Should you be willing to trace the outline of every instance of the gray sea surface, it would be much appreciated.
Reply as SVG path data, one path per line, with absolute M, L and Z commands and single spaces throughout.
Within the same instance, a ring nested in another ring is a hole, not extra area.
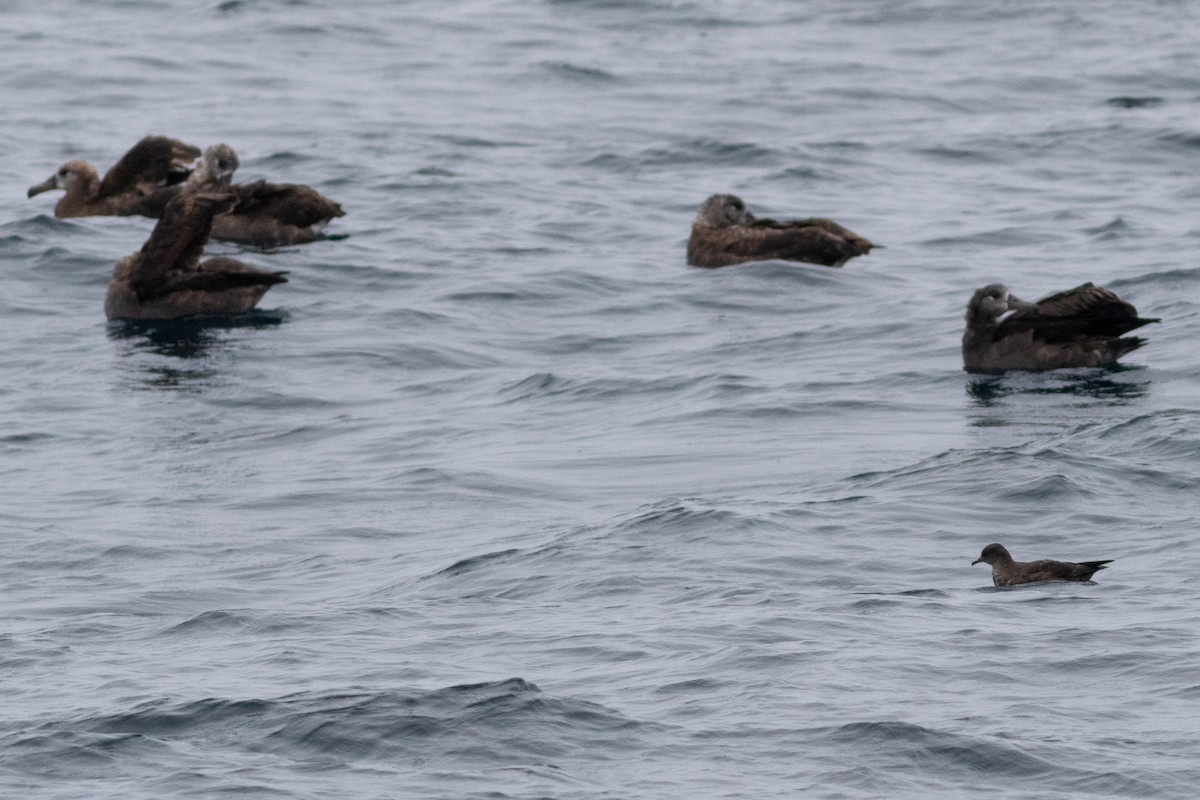
M 0 795 L 16 798 L 930 798 L 1195 798 L 1200 781 L 1200 353 L 1200 47 L 1200 8 L 1188 2 L 910 0 L 712 3 L 677 0 L 452 0 L 444 3 L 290 0 L 0 1 L 0 91 L 6 111 L 0 168 L 0 320 Z M 103 171 L 146 133 L 235 147 L 240 178 L 308 183 L 345 206 L 327 241 L 266 252 L 213 243 L 208 249 L 290 274 L 252 313 L 222 322 L 107 325 L 101 303 L 113 264 L 146 241 L 152 219 L 53 217 L 54 195 L 24 196 L 68 158 L 84 158 Z M 973 289 L 1000 280 L 1027 300 L 1094 280 L 1161 320 L 1120 367 L 983 377 L 961 371 L 961 315 Z M 684 245 L 697 205 L 712 192 L 736 192 L 762 217 L 827 216 L 886 246 L 837 270 L 774 261 L 709 271 L 685 266 Z M 975 556 L 996 540 L 1022 559 L 1115 560 L 1094 582 L 995 589 Z

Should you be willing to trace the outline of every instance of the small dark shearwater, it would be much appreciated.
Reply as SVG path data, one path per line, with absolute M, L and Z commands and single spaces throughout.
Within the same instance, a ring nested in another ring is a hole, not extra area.
M 284 273 L 264 270 L 230 258 L 218 257 L 200 262 L 200 255 L 207 240 L 214 215 L 228 211 L 236 202 L 236 196 L 229 194 L 183 192 L 179 194 L 166 205 L 158 222 L 141 250 L 126 257 L 117 264 L 107 291 L 104 307 L 108 319 L 167 320 L 202 314 L 236 314 L 250 310 L 272 285 L 285 282 Z
M 1136 309 L 1112 292 L 1089 283 L 1030 303 L 1017 299 L 1002 284 L 992 284 L 976 291 L 967 306 L 962 344 L 963 363 L 965 371 L 997 373 L 1009 370 L 1045 370 L 1072 367 L 1089 367 L 1109 364 L 1146 343 L 1143 338 L 1121 336 L 1128 331 L 1159 320 L 1138 317 Z
M 232 177 L 239 164 L 236 152 L 227 144 L 217 144 L 206 149 L 198 165 L 180 191 L 216 191 L 236 194 L 238 201 L 233 211 L 214 218 L 211 236 L 216 239 L 262 247 L 272 247 L 307 243 L 322 238 L 322 230 L 332 218 L 345 216 L 341 206 L 307 185 L 269 183 L 261 180 L 246 184 L 232 184 Z
M 692 228 L 687 248 L 687 260 L 690 265 L 702 267 L 718 267 L 752 261 L 778 259 L 811 263 L 839 267 L 852 257 L 867 254 L 874 244 L 829 219 L 813 218 L 790 221 L 757 219 L 748 211 L 740 198 L 730 194 L 717 194 L 708 198 L 700 207 Z
M 147 136 L 136 144 L 100 179 L 92 166 L 81 160 L 69 160 L 53 175 L 42 183 L 29 188 L 28 197 L 58 188 L 66 191 L 55 207 L 55 216 L 60 218 L 102 215 L 124 216 L 137 215 L 157 217 L 161 212 L 162 203 L 154 198 L 169 186 L 180 183 L 188 177 L 190 171 L 186 166 L 202 154 L 198 148 L 165 136 Z
M 1113 560 L 1100 560 L 1075 563 L 1050 560 L 1041 560 L 1030 562 L 1020 562 L 1014 561 L 1008 551 L 1000 544 L 994 543 L 984 547 L 980 557 L 971 564 L 986 563 L 991 565 L 993 582 L 996 586 L 1001 587 L 1033 582 L 1050 581 L 1089 581 L 1095 572 L 1102 569 Z

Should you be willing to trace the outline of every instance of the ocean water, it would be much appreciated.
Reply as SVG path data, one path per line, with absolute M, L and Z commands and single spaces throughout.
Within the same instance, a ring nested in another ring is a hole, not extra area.
M 465 0 L 458 2 L 11 0 L 0 5 L 0 86 L 7 112 L 0 172 L 3 350 L 0 392 L 0 796 L 34 798 L 930 798 L 1194 797 L 1200 781 L 1200 596 L 1192 571 L 1200 506 L 1200 280 L 1200 58 L 1192 3 L 899 0 L 721 4 L 664 0 Z M 106 325 L 101 302 L 112 265 L 144 242 L 153 221 L 137 218 L 54 219 L 54 195 L 24 196 L 69 157 L 106 167 L 148 132 L 237 148 L 241 178 L 309 183 L 346 207 L 328 231 L 345 237 L 266 253 L 213 243 L 208 250 L 291 273 L 252 314 L 217 324 Z M 1090 280 L 1113 289 L 1160 322 L 1119 368 L 973 378 L 960 370 L 961 313 L 975 287 L 1001 280 L 1027 300 Z M 838 270 L 770 261 L 712 271 L 686 267 L 683 249 L 696 206 L 711 192 L 737 192 L 760 216 L 830 216 L 885 247 Z M 975 556 L 995 540 L 1021 558 L 1115 559 L 1094 582 L 995 589 Z

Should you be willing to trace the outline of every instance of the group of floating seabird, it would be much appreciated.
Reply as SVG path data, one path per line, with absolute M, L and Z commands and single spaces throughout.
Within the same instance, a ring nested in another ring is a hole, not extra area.
M 345 215 L 340 206 L 307 186 L 258 181 L 240 186 L 231 182 L 239 160 L 228 144 L 213 145 L 205 151 L 166 136 L 148 136 L 141 140 L 101 178 L 86 161 L 69 160 L 49 179 L 28 189 L 28 197 L 58 188 L 65 192 L 54 208 L 57 217 L 142 215 L 159 219 L 144 247 L 117 263 L 104 302 L 108 319 L 170 320 L 192 315 L 241 313 L 253 308 L 271 286 L 285 281 L 284 273 L 257 268 L 227 257 L 199 260 L 208 237 L 265 248 L 315 241 L 329 220 Z M 970 372 L 1034 371 L 1107 365 L 1146 343 L 1140 337 L 1123 337 L 1131 330 L 1159 320 L 1139 317 L 1134 307 L 1106 289 L 1088 283 L 1032 303 L 1017 299 L 1000 283 L 978 289 L 968 303 L 962 345 L 964 369 Z M 868 254 L 876 245 L 832 220 L 821 218 L 781 221 L 756 218 L 735 194 L 715 194 L 701 204 L 686 247 L 689 265 L 713 268 L 754 261 L 778 259 L 838 267 L 855 257 Z M 973 563 L 990 563 L 996 587 L 1043 581 L 1086 581 L 1111 561 L 1065 562 L 1047 560 L 1016 562 L 1000 544 L 990 544 Z
M 94 168 L 80 159 L 66 162 L 52 177 L 28 190 L 28 197 L 59 188 L 64 194 L 55 205 L 56 217 L 140 215 L 159 219 L 143 248 L 117 263 L 104 302 L 108 319 L 169 320 L 193 315 L 234 314 L 251 310 L 271 286 L 286 281 L 282 272 L 264 270 L 224 256 L 200 261 L 202 251 L 209 238 L 266 248 L 314 242 L 331 219 L 345 215 L 340 206 L 308 186 L 260 181 L 239 185 L 231 182 L 238 163 L 236 153 L 226 144 L 213 145 L 205 151 L 167 136 L 147 136 L 137 143 L 100 179 Z
M 962 344 L 963 366 L 967 372 L 998 373 L 1012 370 L 1035 371 L 1108 365 L 1146 343 L 1144 339 L 1123 334 L 1159 319 L 1139 317 L 1135 308 L 1111 291 L 1088 283 L 1032 303 L 1017 299 L 1003 284 L 991 284 L 976 291 L 968 302 Z M 782 222 L 755 218 L 738 196 L 717 193 L 701 204 L 688 241 L 687 258 L 689 265 L 713 268 L 754 261 L 777 259 L 840 267 L 853 257 L 868 254 L 876 245 L 829 219 L 813 218 Z M 1049 560 L 1017 563 L 1000 543 L 986 546 L 975 563 L 991 564 L 994 584 L 999 587 L 1043 581 L 1087 581 L 1111 560 L 1074 563 Z
M 1016 299 L 1004 285 L 994 284 L 978 289 L 968 303 L 962 345 L 964 369 L 970 372 L 997 373 L 1012 370 L 1034 371 L 1107 365 L 1146 343 L 1141 337 L 1123 337 L 1128 331 L 1160 320 L 1139 317 L 1134 306 L 1118 298 L 1115 293 L 1088 283 L 1031 303 Z M 868 254 L 876 245 L 829 219 L 813 218 L 782 222 L 755 218 L 738 196 L 718 193 L 708 198 L 699 208 L 687 245 L 688 264 L 701 267 L 718 267 L 754 261 L 777 259 L 840 267 L 853 257 Z

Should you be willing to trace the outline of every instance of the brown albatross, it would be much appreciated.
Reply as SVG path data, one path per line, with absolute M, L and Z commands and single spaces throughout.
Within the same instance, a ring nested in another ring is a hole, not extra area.
M 161 217 L 141 250 L 126 257 L 117 264 L 107 291 L 104 306 L 107 319 L 168 320 L 194 315 L 241 313 L 252 309 L 271 286 L 286 281 L 284 273 L 264 270 L 227 257 L 216 257 L 200 262 L 200 255 L 208 238 L 214 215 L 228 211 L 236 202 L 236 196 L 229 194 L 183 192 L 177 195 L 164 207 Z
M 991 284 L 976 291 L 967 306 L 962 344 L 964 369 L 969 372 L 1002 372 L 1008 370 L 1044 370 L 1073 367 L 1092 367 L 1111 363 L 1146 343 L 1143 338 L 1121 336 L 1128 331 L 1160 320 L 1138 317 L 1135 307 L 1112 292 L 1089 282 L 1031 303 L 1017 299 L 1002 284 Z
M 994 543 L 984 547 L 980 557 L 971 564 L 986 563 L 991 565 L 993 582 L 996 586 L 1001 587 L 1033 582 L 1050 581 L 1089 581 L 1094 573 L 1106 567 L 1113 560 L 1100 560 L 1074 563 L 1051 560 L 1041 560 L 1030 562 L 1016 562 L 1002 545 Z
M 701 206 L 692 227 L 687 247 L 687 260 L 690 265 L 702 267 L 717 267 L 754 261 L 777 259 L 812 263 L 835 267 L 840 266 L 853 257 L 867 254 L 874 246 L 871 242 L 831 220 L 818 218 L 784 221 L 754 218 L 740 198 L 730 194 L 716 194 L 708 198 Z
M 236 152 L 224 143 L 208 147 L 181 191 L 217 191 L 234 193 L 238 199 L 234 210 L 213 219 L 212 238 L 260 247 L 271 247 L 307 243 L 322 238 L 322 230 L 329 221 L 345 214 L 340 205 L 306 185 L 271 183 L 261 180 L 246 184 L 232 184 L 232 177 L 239 164 Z
M 58 188 L 66 192 L 55 205 L 55 216 L 59 218 L 102 215 L 127 216 L 133 215 L 160 216 L 162 202 L 155 199 L 165 188 L 186 180 L 190 171 L 187 166 L 202 154 L 199 148 L 165 136 L 147 136 L 136 144 L 100 179 L 95 169 L 83 160 L 71 160 L 62 165 L 57 172 L 45 181 L 28 189 L 28 198 Z

